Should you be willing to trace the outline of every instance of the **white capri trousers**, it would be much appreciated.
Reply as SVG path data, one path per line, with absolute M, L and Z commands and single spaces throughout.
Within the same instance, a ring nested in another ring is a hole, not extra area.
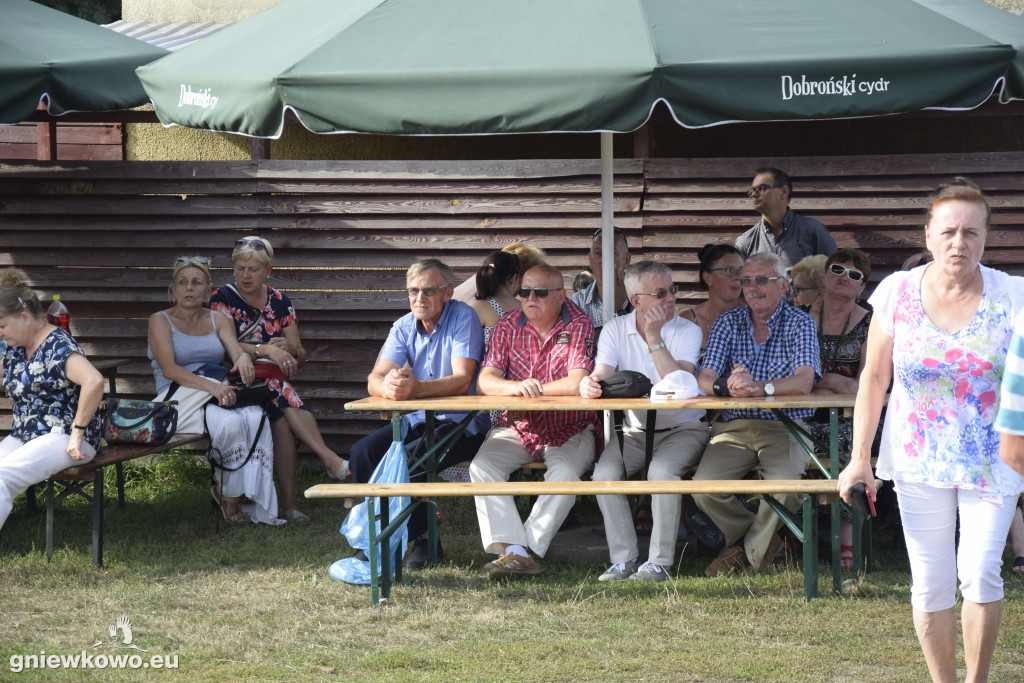
M 27 490 L 29 486 L 39 483 L 68 467 L 83 464 L 89 460 L 74 460 L 66 451 L 70 437 L 59 427 L 55 427 L 51 433 L 40 436 L 26 443 L 10 434 L 0 442 L 0 528 L 5 522 L 13 508 L 13 499 Z M 82 453 L 89 453 L 90 459 L 95 455 L 95 451 L 89 443 L 82 441 Z
M 937 612 L 954 607 L 958 576 L 963 599 L 981 604 L 1002 600 L 1004 594 L 1001 575 L 1002 557 L 1016 501 L 1016 494 L 1003 497 L 1001 506 L 991 500 L 983 500 L 977 490 L 941 488 L 919 483 L 896 480 L 895 485 L 912 573 L 911 604 L 922 612 Z M 955 547 L 955 530 L 958 509 L 960 518 L 959 548 Z
M 529 548 L 540 557 L 544 556 L 552 539 L 575 502 L 574 495 L 543 495 L 538 497 L 526 522 L 522 521 L 513 496 L 476 496 L 475 501 L 484 549 L 488 553 L 499 554 L 504 553 L 503 544 L 517 544 Z M 470 465 L 470 477 L 472 482 L 490 482 L 507 481 L 511 473 L 532 460 L 516 433 L 511 428 L 495 428 L 490 431 Z M 542 450 L 543 461 L 547 466 L 544 477 L 546 481 L 578 481 L 594 461 L 594 436 L 592 428 L 588 427 L 572 437 L 561 446 L 547 446 Z

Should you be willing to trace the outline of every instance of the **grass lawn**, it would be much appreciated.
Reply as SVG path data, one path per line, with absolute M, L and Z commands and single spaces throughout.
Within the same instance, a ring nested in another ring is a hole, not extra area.
M 394 587 L 388 606 L 371 608 L 368 588 L 345 585 L 328 577 L 328 565 L 352 552 L 337 531 L 345 513 L 340 501 L 300 501 L 300 505 L 314 520 L 308 525 L 215 527 L 206 465 L 189 457 L 165 455 L 145 465 L 128 466 L 127 509 L 119 510 L 108 486 L 103 569 L 91 566 L 89 507 L 84 502 L 57 513 L 54 559 L 45 562 L 45 512 L 27 513 L 23 496 L 0 534 L 0 680 L 160 679 L 216 680 L 561 681 L 922 681 L 928 678 L 910 619 L 908 562 L 887 537 L 876 539 L 876 570 L 865 579 L 847 581 L 843 597 L 832 597 L 830 571 L 823 563 L 819 599 L 809 604 L 802 600 L 802 574 L 797 566 L 755 577 L 703 578 L 706 556 L 681 562 L 677 578 L 659 585 L 599 584 L 605 562 L 543 563 L 545 574 L 533 579 L 491 584 L 481 568 L 492 557 L 482 552 L 472 500 L 442 499 L 439 526 L 447 555 L 444 566 L 420 573 L 412 585 Z M 1007 597 L 992 681 L 1024 681 L 1024 577 L 1005 570 Z M 18 675 L 10 672 L 19 655 L 75 655 L 85 650 L 90 654 L 177 657 L 177 668 L 154 671 L 32 669 Z M 125 647 L 122 629 L 115 641 L 108 630 L 122 614 L 130 618 L 136 649 Z M 319 467 L 299 469 L 300 489 L 326 480 Z M 587 521 L 600 517 L 593 497 L 578 502 L 578 515 Z

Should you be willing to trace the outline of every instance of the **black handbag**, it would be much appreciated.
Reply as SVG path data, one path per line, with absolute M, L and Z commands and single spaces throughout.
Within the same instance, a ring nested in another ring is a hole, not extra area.
M 103 438 L 109 444 L 118 443 L 141 444 L 158 446 L 168 442 L 176 431 L 178 416 L 177 408 L 174 401 L 156 402 L 118 398 L 104 400 L 102 406 Z
M 653 386 L 649 378 L 642 373 L 628 370 L 624 370 L 615 373 L 599 381 L 602 391 L 601 398 L 638 398 L 648 396 Z
M 253 382 L 249 387 L 239 382 L 231 384 L 236 388 L 236 401 L 233 407 L 241 407 L 255 405 L 265 406 L 271 402 L 272 398 L 272 394 L 265 380 Z

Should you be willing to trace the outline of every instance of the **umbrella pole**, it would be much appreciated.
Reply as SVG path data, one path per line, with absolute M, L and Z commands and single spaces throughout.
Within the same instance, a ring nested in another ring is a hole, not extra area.
M 615 309 L 614 248 L 614 239 L 613 226 L 614 220 L 613 197 L 613 134 L 609 132 L 601 132 L 601 194 L 602 216 L 602 260 L 601 269 L 603 316 L 604 321 L 610 321 L 614 316 Z

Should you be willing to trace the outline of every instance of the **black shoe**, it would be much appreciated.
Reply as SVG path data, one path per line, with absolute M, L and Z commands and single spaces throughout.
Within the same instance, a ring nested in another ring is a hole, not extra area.
M 428 541 L 426 537 L 421 537 L 410 542 L 409 546 L 403 561 L 403 568 L 410 570 L 420 570 L 426 567 L 428 560 Z M 441 562 L 443 558 L 443 549 L 440 540 L 438 540 L 438 562 Z
M 359 561 L 365 562 L 369 562 L 368 557 L 362 549 L 357 549 L 352 558 L 353 558 Z

